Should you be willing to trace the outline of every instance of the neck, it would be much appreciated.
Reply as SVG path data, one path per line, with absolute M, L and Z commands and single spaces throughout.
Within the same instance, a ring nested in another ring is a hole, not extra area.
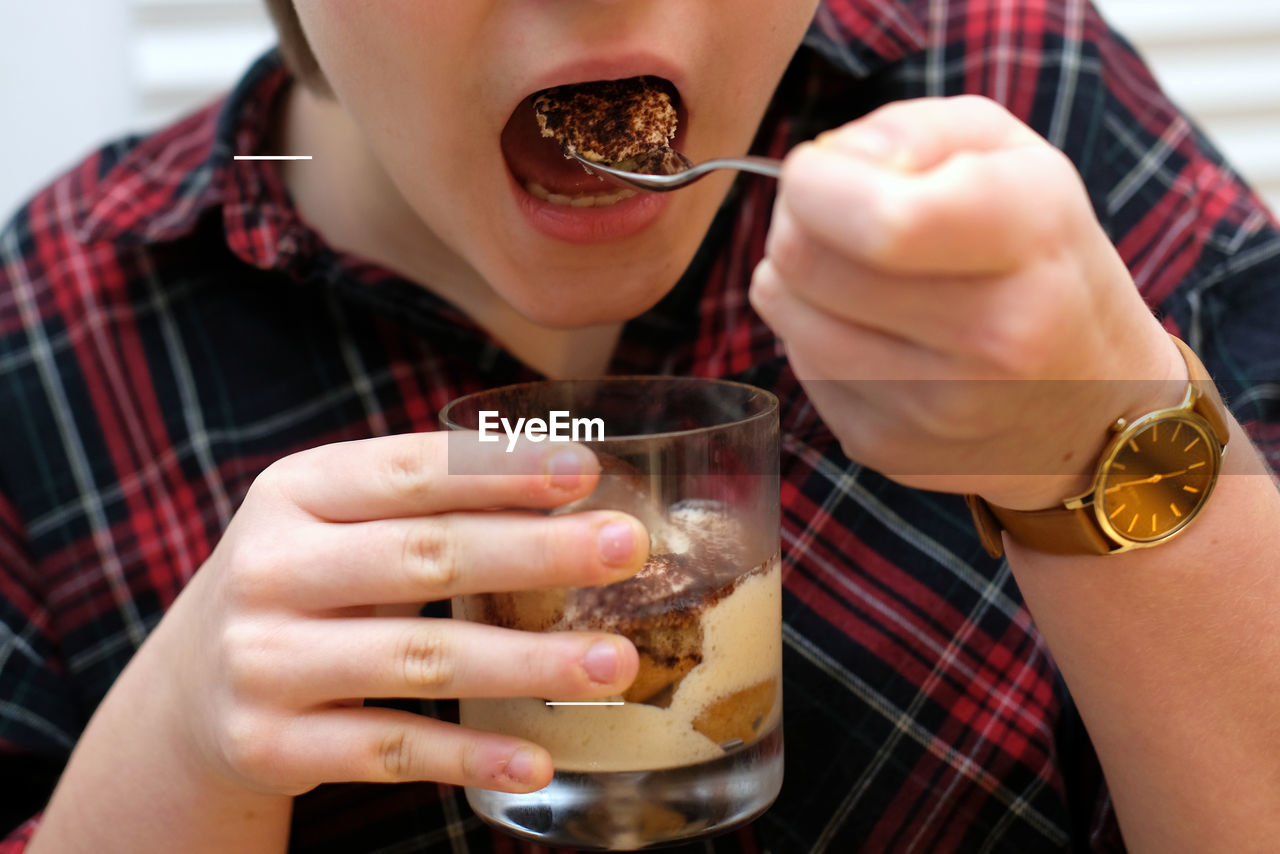
M 597 377 L 606 371 L 621 330 L 621 323 L 571 329 L 552 329 L 535 324 L 514 310 L 482 277 L 423 224 L 380 165 L 350 117 L 336 99 L 322 98 L 297 84 L 286 97 L 276 136 L 281 153 L 304 151 L 314 156 L 313 161 L 284 161 L 283 178 L 302 219 L 334 249 L 372 261 L 428 289 L 457 306 L 504 345 L 516 357 L 545 376 L 556 378 Z

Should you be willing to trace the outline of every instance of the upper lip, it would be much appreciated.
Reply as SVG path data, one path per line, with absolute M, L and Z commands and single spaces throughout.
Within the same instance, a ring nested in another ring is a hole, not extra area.
M 686 97 L 682 71 L 676 64 L 657 54 L 637 53 L 580 57 L 545 70 L 530 79 L 531 89 L 522 95 L 522 99 L 546 88 L 602 80 L 610 80 L 641 76 L 655 76 L 664 78 L 674 85 L 683 103 Z

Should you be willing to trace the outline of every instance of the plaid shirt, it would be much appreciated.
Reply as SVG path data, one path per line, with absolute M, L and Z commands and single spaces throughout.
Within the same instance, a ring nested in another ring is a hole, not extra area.
M 155 135 L 109 144 L 39 194 L 0 235 L 0 778 L 6 781 L 2 854 L 22 851 L 65 758 L 105 692 L 212 548 L 256 475 L 271 461 L 311 445 L 434 427 L 437 410 L 458 393 L 535 377 L 467 318 L 420 286 L 332 250 L 302 223 L 270 165 L 232 162 L 232 154 L 259 152 L 288 76 L 271 55 L 257 64 L 229 98 Z M 747 829 L 684 850 L 727 852 L 1118 850 L 1122 846 L 1098 763 L 1079 717 L 1004 563 L 985 556 L 959 499 L 904 488 L 847 460 L 800 390 L 773 335 L 750 309 L 744 294 L 766 232 L 772 188 L 744 181 L 721 212 L 691 268 L 661 304 L 627 325 L 610 371 L 730 377 L 773 389 L 782 400 L 786 781 L 776 806 Z M 1026 0 L 995 3 L 936 0 L 827 0 L 762 127 L 756 148 L 773 153 L 890 100 L 978 92 L 997 99 L 1074 159 L 1105 226 L 1154 311 L 1198 349 L 1269 460 L 1280 455 L 1280 368 L 1280 235 L 1260 202 L 1159 90 L 1133 51 L 1081 0 Z M 486 828 L 450 786 L 327 785 L 297 800 L 291 848 L 308 852 L 465 852 L 533 850 Z M 405 706 L 447 716 L 449 703 Z

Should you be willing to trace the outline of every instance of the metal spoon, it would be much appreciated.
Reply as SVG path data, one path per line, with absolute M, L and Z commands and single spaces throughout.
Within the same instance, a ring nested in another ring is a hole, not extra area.
M 731 158 L 719 158 L 695 164 L 682 154 L 675 152 L 680 161 L 687 165 L 686 170 L 673 174 L 653 174 L 625 171 L 590 160 L 575 152 L 571 155 L 592 172 L 605 177 L 614 183 L 629 188 L 654 192 L 667 192 L 684 187 L 700 179 L 711 172 L 722 169 L 734 169 L 775 178 L 780 176 L 781 160 L 757 156 L 746 156 Z

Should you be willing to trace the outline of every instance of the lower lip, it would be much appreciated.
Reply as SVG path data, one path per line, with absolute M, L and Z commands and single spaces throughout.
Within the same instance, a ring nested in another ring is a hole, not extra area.
M 641 193 L 608 206 L 579 208 L 554 203 L 534 197 L 508 172 L 509 180 L 517 207 L 535 230 L 558 241 L 581 245 L 606 243 L 630 237 L 644 231 L 660 217 L 670 200 L 663 194 Z

